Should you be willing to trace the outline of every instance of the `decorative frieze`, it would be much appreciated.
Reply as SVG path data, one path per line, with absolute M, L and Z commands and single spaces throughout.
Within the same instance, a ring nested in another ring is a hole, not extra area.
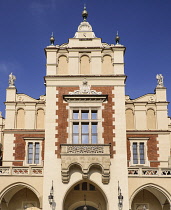
M 103 146 L 68 146 L 67 149 L 67 153 L 78 154 L 102 154 L 104 153 Z

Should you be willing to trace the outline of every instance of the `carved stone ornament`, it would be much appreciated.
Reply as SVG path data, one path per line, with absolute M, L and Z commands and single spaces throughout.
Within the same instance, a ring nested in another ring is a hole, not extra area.
M 41 95 L 40 98 L 41 101 L 45 101 L 46 100 L 46 96 L 45 95 Z
M 149 102 L 151 103 L 155 102 L 155 100 L 154 96 L 150 96 L 148 99 Z
M 87 22 L 81 22 L 79 26 L 78 25 L 78 30 L 79 32 L 84 31 L 91 31 L 92 32 L 93 31 L 91 25 Z
M 103 146 L 68 146 L 67 151 L 68 153 L 77 154 L 102 154 L 104 153 L 103 148 Z
M 102 43 L 102 46 L 105 48 L 110 48 L 111 46 L 107 43 Z
M 70 178 L 70 168 L 73 164 L 78 165 L 81 167 L 82 175 L 82 177 L 88 179 L 90 173 L 90 169 L 93 165 L 101 168 L 102 183 L 107 184 L 109 183 L 110 177 L 110 145 L 61 145 L 61 163 L 62 169 L 61 167 L 62 181 L 64 183 L 68 183 Z
M 89 23 L 84 21 L 83 23 L 82 21 L 78 27 L 78 29 L 76 33 L 75 34 L 74 38 L 79 38 L 79 33 L 82 32 L 80 33 L 85 32 L 91 32 L 91 38 L 95 38 L 96 37 L 94 32 L 93 31 L 92 27 Z
M 80 90 L 76 90 L 73 92 L 69 92 L 69 95 L 76 95 L 81 94 L 84 95 L 82 94 L 95 95 L 101 95 L 102 93 L 103 92 L 98 92 L 94 90 L 91 90 L 91 85 L 88 85 L 88 83 L 86 79 L 85 80 L 84 78 L 83 83 L 84 84 L 80 85 Z

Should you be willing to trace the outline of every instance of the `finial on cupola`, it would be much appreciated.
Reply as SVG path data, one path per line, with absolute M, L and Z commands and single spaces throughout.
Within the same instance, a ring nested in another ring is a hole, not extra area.
M 88 16 L 88 13 L 86 9 L 86 5 L 84 3 L 84 9 L 82 13 L 83 20 L 86 21 Z
M 50 38 L 50 41 L 51 45 L 54 45 L 55 39 L 53 35 L 53 31 L 52 34 Z
M 119 45 L 120 39 L 118 32 L 119 31 L 117 31 L 115 39 L 117 45 L 118 43 Z

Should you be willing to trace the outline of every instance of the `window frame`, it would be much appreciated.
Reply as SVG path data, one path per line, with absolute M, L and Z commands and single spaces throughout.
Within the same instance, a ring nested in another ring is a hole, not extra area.
M 96 131 L 97 136 L 97 138 L 96 136 L 97 141 L 95 144 L 102 144 L 102 130 L 104 130 L 99 128 L 102 128 L 102 111 L 101 106 L 97 106 L 97 104 L 90 105 L 90 104 L 87 106 L 78 106 L 78 103 L 77 106 L 73 106 L 73 105 L 69 107 L 69 139 L 68 143 L 70 144 L 74 144 L 73 141 L 73 125 L 78 123 L 78 143 L 74 143 L 83 145 L 81 136 L 82 134 L 81 128 L 84 123 L 86 124 L 90 124 L 88 126 L 88 131 L 89 137 L 87 145 L 88 144 L 93 144 L 95 143 L 92 143 L 92 136 L 95 136 L 95 132 L 94 134 L 92 130 L 92 125 L 97 123 L 97 133 Z M 82 119 L 81 116 L 82 111 L 89 111 L 88 115 L 88 119 Z M 73 119 L 73 113 L 74 109 L 75 111 L 79 111 L 78 115 L 78 119 Z M 92 111 L 97 111 L 97 119 L 92 119 L 92 115 L 91 117 Z
M 130 150 L 131 154 L 130 165 L 133 166 L 149 166 L 149 162 L 147 154 L 147 149 L 148 151 L 147 145 L 147 141 L 150 139 L 148 138 L 129 138 L 130 144 Z M 144 145 L 144 163 L 140 163 L 140 144 L 143 143 Z M 138 163 L 134 163 L 133 152 L 133 144 L 136 143 L 137 145 L 137 155 L 138 157 L 137 156 Z
M 25 142 L 26 142 L 25 147 L 25 165 L 32 165 L 34 166 L 39 165 L 39 166 L 43 165 L 42 160 L 42 143 L 44 139 L 45 138 L 24 138 Z M 28 161 L 29 147 L 28 147 L 31 142 L 33 145 L 33 156 L 32 163 L 28 163 Z M 39 163 L 35 163 L 35 150 L 36 152 L 35 146 L 38 142 L 39 146 Z

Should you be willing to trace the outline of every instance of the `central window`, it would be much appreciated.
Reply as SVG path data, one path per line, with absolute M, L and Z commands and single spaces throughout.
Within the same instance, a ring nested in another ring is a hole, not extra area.
M 98 142 L 98 110 L 94 108 L 90 108 L 84 109 L 78 108 L 72 110 L 72 121 L 71 119 L 72 125 L 72 143 L 75 144 L 97 144 Z

